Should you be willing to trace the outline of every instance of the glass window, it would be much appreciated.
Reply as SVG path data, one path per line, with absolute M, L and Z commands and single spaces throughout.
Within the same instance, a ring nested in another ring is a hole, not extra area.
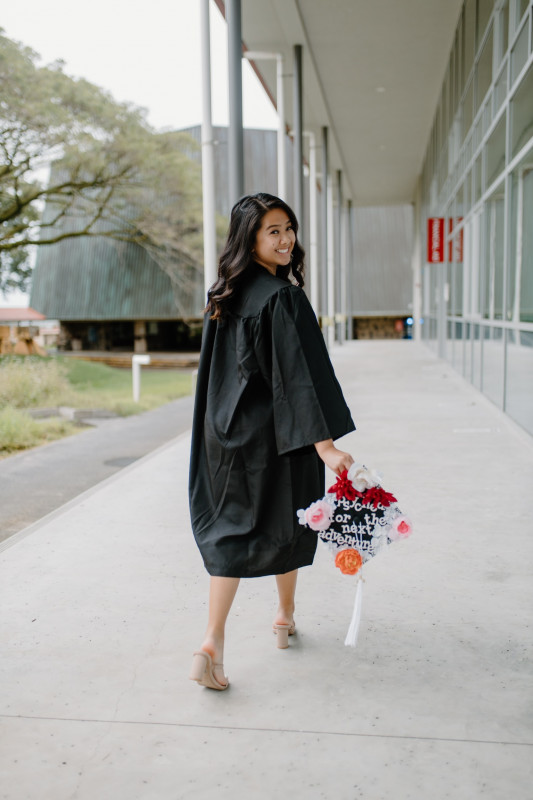
M 457 28 L 455 40 L 455 59 L 454 57 L 455 65 L 455 102 L 454 111 L 457 111 L 458 105 L 463 92 L 465 79 L 462 73 L 462 30 L 461 19 Z
M 454 316 L 463 317 L 463 263 L 458 263 L 454 265 L 454 278 L 452 286 L 453 292 L 452 304 L 453 306 Z
M 464 323 L 465 338 L 464 343 L 464 356 L 463 373 L 465 378 L 470 382 L 472 378 L 472 349 L 471 332 L 473 327 L 471 323 Z
M 497 14 L 495 33 L 495 48 L 497 59 L 497 65 L 499 65 L 505 56 L 508 47 L 509 25 L 509 0 L 505 0 Z
M 488 327 L 484 329 L 483 352 L 483 391 L 498 407 L 502 408 L 503 404 L 503 329 Z
M 463 142 L 466 137 L 472 124 L 473 116 L 473 81 L 471 81 L 467 90 L 463 104 L 463 112 L 462 116 L 463 122 Z
M 471 204 L 471 187 L 472 173 L 468 172 L 465 180 L 464 187 L 464 205 L 465 215 L 469 211 Z
M 525 13 L 528 7 L 528 0 L 520 0 L 519 5 L 519 19 L 523 18 L 522 17 Z
M 507 344 L 506 385 L 506 412 L 533 435 L 533 333 L 522 331 L 508 331 Z
M 472 327 L 472 382 L 476 388 L 481 389 L 481 355 L 482 351 L 481 346 L 481 340 L 482 330 L 479 324 L 474 324 Z
M 466 0 L 464 8 L 464 25 L 463 46 L 464 80 L 466 84 L 473 64 L 475 52 L 475 38 L 476 28 L 475 24 L 476 10 L 476 0 Z
M 531 222 L 533 218 L 533 153 L 530 167 L 519 171 L 519 181 L 522 185 L 519 200 L 521 214 L 518 220 L 518 225 L 516 233 L 517 251 L 519 261 L 516 265 L 516 277 L 520 276 L 520 321 L 527 322 L 533 322 L 533 226 Z
M 477 159 L 475 164 L 474 175 L 474 188 L 473 205 L 480 199 L 482 192 L 482 158 L 480 153 Z
M 533 135 L 533 103 L 530 101 L 533 96 L 533 65 L 532 65 L 521 82 L 511 102 L 511 139 L 512 143 L 511 152 L 513 158 Z
M 454 322 L 453 325 L 452 334 L 454 337 L 454 346 L 452 350 L 452 362 L 454 366 L 458 371 L 462 372 L 463 368 L 463 352 L 462 331 L 463 323 L 459 322 Z
M 505 150 L 506 128 L 506 118 L 504 113 L 487 141 L 486 150 L 486 169 L 487 179 L 486 184 L 488 188 L 502 171 L 505 166 Z
M 478 0 L 477 11 L 477 47 L 482 39 L 491 15 L 494 3 L 494 0 Z
M 492 80 L 493 43 L 493 42 L 492 27 L 479 58 L 476 69 L 476 111 L 479 109 L 491 84 Z
M 463 216 L 464 212 L 463 195 L 463 184 L 461 184 L 457 192 L 456 199 L 456 212 L 457 216 Z
M 505 99 L 507 92 L 507 64 L 505 64 L 502 69 L 499 76 L 496 81 L 493 96 L 493 111 L 494 117 Z
M 485 318 L 502 319 L 504 256 L 504 197 L 503 192 L 498 195 L 493 195 L 485 205 L 485 242 L 484 265 L 483 314 Z
M 528 56 L 528 25 L 525 23 L 511 52 L 511 84 L 513 84 L 527 60 Z

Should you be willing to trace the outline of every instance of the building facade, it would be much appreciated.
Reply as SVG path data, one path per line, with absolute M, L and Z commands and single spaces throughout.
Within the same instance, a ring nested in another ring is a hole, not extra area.
M 450 361 L 463 376 L 529 432 L 533 434 L 533 94 L 532 3 L 525 0 L 466 0 L 461 11 L 426 154 L 419 187 L 417 221 L 425 253 L 429 250 L 422 276 L 423 339 L 442 357 Z M 428 218 L 441 220 L 444 231 L 443 262 L 433 258 L 427 231 Z

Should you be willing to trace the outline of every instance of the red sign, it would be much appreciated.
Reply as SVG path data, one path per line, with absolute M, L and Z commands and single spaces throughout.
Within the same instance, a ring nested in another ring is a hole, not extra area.
M 444 218 L 428 218 L 427 239 L 427 261 L 430 263 L 440 263 L 444 262 Z

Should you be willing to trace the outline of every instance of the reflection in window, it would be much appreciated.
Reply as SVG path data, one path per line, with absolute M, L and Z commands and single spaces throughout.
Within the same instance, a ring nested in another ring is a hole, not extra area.
M 473 63 L 475 51 L 475 26 L 476 0 L 466 0 L 464 10 L 463 58 L 464 70 L 464 81 L 467 81 Z
M 495 49 L 497 56 L 497 66 L 499 65 L 504 57 L 508 47 L 509 17 L 509 4 L 508 0 L 505 0 L 505 2 L 501 4 L 501 8 L 497 16 L 495 32 L 496 41 L 495 42 Z
M 495 116 L 505 99 L 507 91 L 507 68 L 505 64 L 496 82 L 493 94 L 493 112 Z
M 490 136 L 487 143 L 486 173 L 487 175 L 487 186 L 488 188 L 503 170 L 505 166 L 505 149 L 506 119 L 504 114 Z
M 493 43 L 492 29 L 491 30 L 479 58 L 476 69 L 476 111 L 479 109 L 491 84 L 492 80 Z
M 508 331 L 506 367 L 506 401 L 505 408 L 506 412 L 533 435 L 533 333 L 524 331 Z
M 490 18 L 494 4 L 494 0 L 478 0 L 477 15 L 477 34 L 476 47 L 478 47 L 483 37 L 485 30 Z
M 516 79 L 527 60 L 528 54 L 528 25 L 524 24 L 517 40 L 511 52 L 511 85 Z
M 533 153 L 530 161 L 521 165 L 513 175 L 511 206 L 511 221 L 510 236 L 511 244 L 507 296 L 507 319 L 517 322 L 520 321 L 533 322 L 533 227 L 531 223 L 533 216 Z
M 492 328 L 488 327 L 484 329 L 483 354 L 483 391 L 500 409 L 503 405 L 503 330 L 499 328 Z
M 463 141 L 466 137 L 472 124 L 473 118 L 473 81 L 471 81 L 465 96 L 462 112 L 463 132 Z
M 533 322 L 533 227 L 532 223 L 533 217 L 533 165 L 528 169 L 520 170 L 522 190 L 519 202 L 522 207 L 517 209 L 521 223 L 517 231 L 517 240 L 521 238 L 521 246 L 519 254 L 520 260 L 517 264 L 517 278 L 520 274 L 520 321 Z
M 482 192 L 482 159 L 481 152 L 475 163 L 474 178 L 474 192 L 473 203 L 475 203 L 480 199 Z
M 488 201 L 485 207 L 485 242 L 483 312 L 485 318 L 502 319 L 503 285 L 504 229 L 504 200 L 502 192 L 501 196 L 495 196 Z
M 511 102 L 512 114 L 511 123 L 512 157 L 514 157 L 517 153 L 533 135 L 533 106 L 531 99 L 533 96 L 533 66 L 531 66 L 522 81 Z

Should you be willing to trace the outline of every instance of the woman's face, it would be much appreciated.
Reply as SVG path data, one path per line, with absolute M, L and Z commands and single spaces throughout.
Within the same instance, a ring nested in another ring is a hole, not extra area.
M 257 233 L 253 253 L 256 262 L 275 275 L 277 267 L 289 265 L 293 248 L 296 240 L 296 235 L 291 222 L 285 211 L 278 208 L 270 209 L 264 216 L 260 228 Z

